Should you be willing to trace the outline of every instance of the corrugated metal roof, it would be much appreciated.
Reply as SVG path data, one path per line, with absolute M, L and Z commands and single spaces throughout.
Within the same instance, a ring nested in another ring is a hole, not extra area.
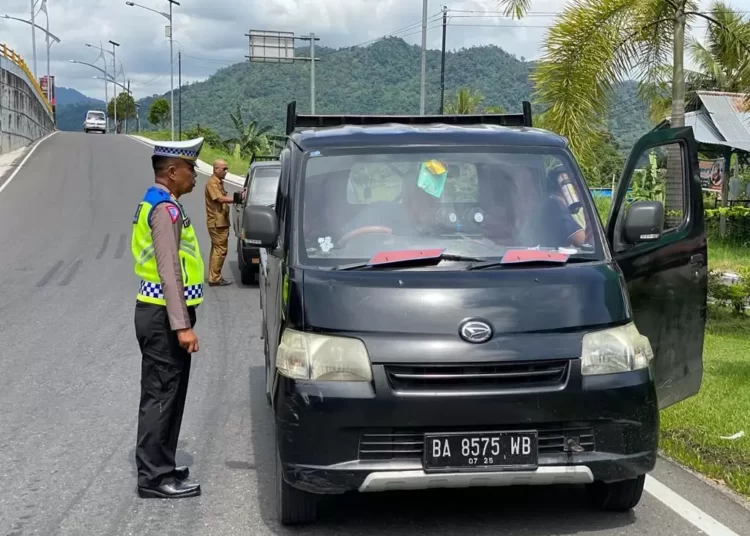
M 730 146 L 745 151 L 750 151 L 750 113 L 745 106 L 745 95 L 734 93 L 707 91 L 698 91 L 697 93 L 704 107 L 705 111 L 692 112 L 696 114 L 703 114 L 700 119 L 701 123 L 705 122 L 705 112 L 710 115 L 710 121 L 713 126 L 714 134 L 719 134 L 723 139 L 721 144 Z

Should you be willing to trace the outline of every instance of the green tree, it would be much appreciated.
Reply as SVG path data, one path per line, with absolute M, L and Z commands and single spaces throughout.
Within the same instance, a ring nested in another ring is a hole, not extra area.
M 532 76 L 538 100 L 548 105 L 545 121 L 551 129 L 566 137 L 577 156 L 592 151 L 603 126 L 613 87 L 626 76 L 633 74 L 639 79 L 642 93 L 661 79 L 665 64 L 671 65 L 671 124 L 675 127 L 684 126 L 685 110 L 685 78 L 684 60 L 686 27 L 701 18 L 715 24 L 727 48 L 746 55 L 750 49 L 740 35 L 710 15 L 700 12 L 697 0 L 576 0 L 564 10 L 545 38 L 543 56 Z M 667 212 L 682 209 L 681 175 L 678 162 L 679 153 L 671 150 L 667 187 Z M 510 16 L 521 18 L 530 8 L 532 0 L 497 0 Z
M 147 118 L 150 123 L 158 127 L 166 128 L 167 123 L 170 119 L 170 102 L 165 98 L 161 97 L 153 100 L 149 109 Z
M 134 119 L 137 114 L 137 110 L 135 101 L 131 95 L 123 91 L 117 97 L 117 119 L 118 127 L 122 125 L 122 122 L 128 119 Z M 112 119 L 114 119 L 115 101 L 113 97 L 108 104 L 107 109 L 107 115 Z
M 453 102 L 448 102 L 445 106 L 445 114 L 461 115 L 472 114 L 476 113 L 478 107 L 485 98 L 479 93 L 468 88 L 462 88 L 457 91 L 455 99 Z
M 238 136 L 227 139 L 224 143 L 231 154 L 237 150 L 242 158 L 248 158 L 254 154 L 267 154 L 271 153 L 271 146 L 267 135 L 273 128 L 268 125 L 259 126 L 257 121 L 253 120 L 245 124 L 239 104 L 237 104 L 235 112 L 229 115 Z M 234 146 L 235 150 L 231 147 Z

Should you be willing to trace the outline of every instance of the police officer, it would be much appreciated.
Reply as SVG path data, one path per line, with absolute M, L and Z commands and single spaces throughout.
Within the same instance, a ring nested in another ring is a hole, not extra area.
M 193 330 L 196 320 L 195 309 L 203 300 L 204 266 L 194 228 L 178 198 L 191 192 L 196 184 L 195 164 L 204 140 L 199 138 L 182 142 L 160 142 L 154 148 L 152 162 L 156 183 L 148 189 L 134 216 L 131 245 L 136 275 L 141 279 L 135 309 L 135 329 L 142 356 L 141 387 L 135 459 L 138 471 L 138 495 L 143 498 L 180 498 L 200 495 L 200 485 L 185 482 L 189 474 L 188 467 L 175 467 L 175 455 L 187 391 L 192 353 L 199 351 L 198 339 Z

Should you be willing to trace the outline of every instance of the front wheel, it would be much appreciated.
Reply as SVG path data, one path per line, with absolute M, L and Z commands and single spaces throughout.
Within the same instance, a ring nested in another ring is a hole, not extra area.
M 313 494 L 300 490 L 290 485 L 284 480 L 281 462 L 277 447 L 276 458 L 276 485 L 277 513 L 280 523 L 285 526 L 294 525 L 302 525 L 311 523 L 315 521 L 317 517 L 317 496 Z
M 608 483 L 597 481 L 587 487 L 594 506 L 602 510 L 623 512 L 634 508 L 639 502 L 643 492 L 645 481 L 645 475 L 641 475 L 636 478 L 632 479 Z

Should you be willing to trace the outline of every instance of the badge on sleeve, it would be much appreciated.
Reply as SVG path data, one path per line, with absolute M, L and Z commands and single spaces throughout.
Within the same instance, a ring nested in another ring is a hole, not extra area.
M 172 204 L 166 204 L 166 208 L 170 216 L 172 224 L 173 223 L 174 223 L 179 219 L 180 213 L 179 209 L 174 205 Z

